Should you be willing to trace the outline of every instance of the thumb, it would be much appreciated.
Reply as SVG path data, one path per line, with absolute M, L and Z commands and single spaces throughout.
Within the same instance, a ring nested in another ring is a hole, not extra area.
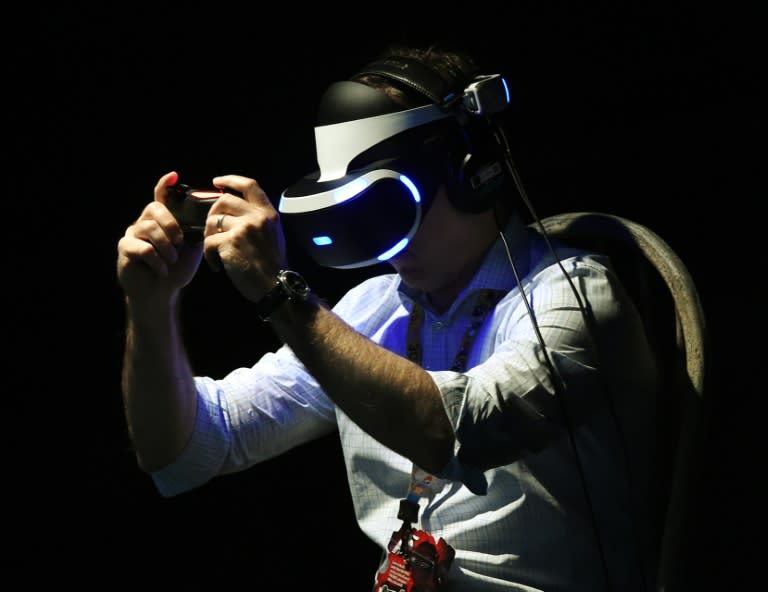
M 162 176 L 158 181 L 154 189 L 154 199 L 164 204 L 167 204 L 168 198 L 168 193 L 167 188 L 175 185 L 178 181 L 179 176 L 177 172 L 171 171 Z

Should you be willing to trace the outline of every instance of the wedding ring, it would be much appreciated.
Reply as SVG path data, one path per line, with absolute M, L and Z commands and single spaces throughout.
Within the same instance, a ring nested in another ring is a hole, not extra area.
M 222 232 L 223 230 L 223 226 L 222 226 L 224 218 L 226 217 L 226 214 L 220 216 L 216 224 L 216 228 L 218 232 Z

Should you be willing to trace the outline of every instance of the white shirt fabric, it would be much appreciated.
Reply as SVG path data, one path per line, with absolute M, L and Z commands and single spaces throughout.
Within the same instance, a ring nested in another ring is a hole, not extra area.
M 442 488 L 430 499 L 421 499 L 418 527 L 446 540 L 457 551 L 444 589 L 463 592 L 499 590 L 588 591 L 611 590 L 621 592 L 652 590 L 653 550 L 649 544 L 647 494 L 651 459 L 656 372 L 638 319 L 604 257 L 559 246 L 556 252 L 592 318 L 592 338 L 571 286 L 541 237 L 513 220 L 505 230 L 512 256 L 547 349 L 566 387 L 558 392 L 501 240 L 492 247 L 474 278 L 447 312 L 437 315 L 424 299 L 391 274 L 371 278 L 350 290 L 333 308 L 351 326 L 389 350 L 405 356 L 409 314 L 416 300 L 426 309 L 421 335 L 424 366 L 439 388 L 456 435 L 455 457 L 438 476 Z M 217 476 L 239 471 L 335 430 L 339 433 L 357 519 L 361 530 L 385 551 L 390 535 L 402 525 L 397 518 L 399 502 L 407 495 L 413 463 L 375 441 L 338 410 L 287 346 L 266 354 L 251 367 L 237 369 L 220 379 L 197 377 L 198 411 L 193 437 L 178 460 L 151 475 L 161 495 L 170 497 L 199 486 Z M 507 292 L 479 330 L 464 373 L 449 370 L 468 324 L 477 291 L 485 287 Z

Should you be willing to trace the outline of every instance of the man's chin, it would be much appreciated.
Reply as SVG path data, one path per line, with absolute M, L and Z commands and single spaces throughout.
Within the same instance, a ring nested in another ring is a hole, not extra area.
M 411 288 L 419 290 L 426 290 L 428 287 L 428 282 L 429 278 L 422 268 L 415 265 L 400 264 L 393 266 L 403 282 Z
M 416 271 L 417 267 L 417 261 L 414 255 L 410 252 L 406 250 L 398 254 L 389 260 L 390 264 L 399 275 L 407 275 Z

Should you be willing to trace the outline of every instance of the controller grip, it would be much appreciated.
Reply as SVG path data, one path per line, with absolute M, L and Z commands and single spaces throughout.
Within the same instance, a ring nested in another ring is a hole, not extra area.
M 184 232 L 184 241 L 190 243 L 196 243 L 202 241 L 208 212 L 213 204 L 223 192 L 218 189 L 205 190 L 193 189 L 183 184 L 178 184 L 170 188 L 171 192 L 167 205 Z

